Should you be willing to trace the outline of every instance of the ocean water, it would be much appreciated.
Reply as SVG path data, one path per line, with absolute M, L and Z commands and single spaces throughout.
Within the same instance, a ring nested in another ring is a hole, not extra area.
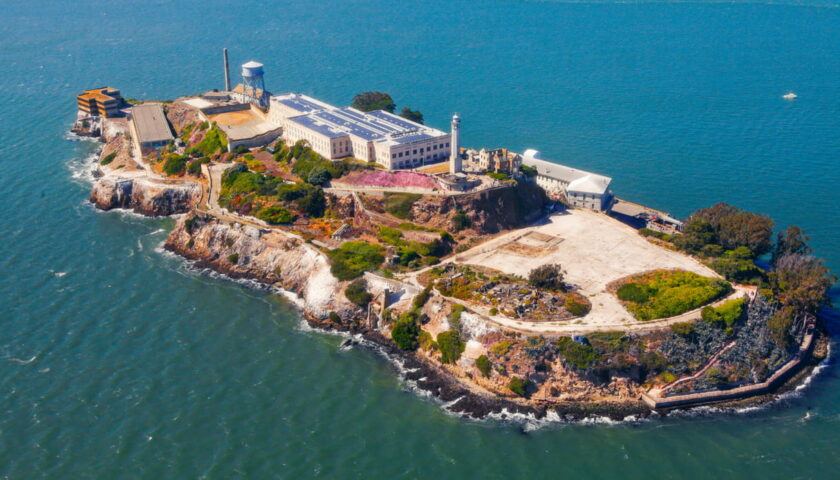
M 464 143 L 478 147 L 538 148 L 548 158 L 613 176 L 617 195 L 680 215 L 721 200 L 774 216 L 780 227 L 796 223 L 811 234 L 813 247 L 835 272 L 840 272 L 838 207 L 840 178 L 840 5 L 835 0 L 751 2 L 472 1 L 296 0 L 281 2 L 125 2 L 31 2 L 4 0 L 0 36 L 0 190 L 3 194 L 0 251 L 0 478 L 615 478 L 833 478 L 840 467 L 840 381 L 829 363 L 807 387 L 766 408 L 723 414 L 704 408 L 668 418 L 626 423 L 551 424 L 466 421 L 455 417 L 399 380 L 396 369 L 372 350 L 339 350 L 340 338 L 305 329 L 293 306 L 281 297 L 196 270 L 159 248 L 174 221 L 95 211 L 85 202 L 91 184 L 82 173 L 94 145 L 65 139 L 74 115 L 74 95 L 84 88 L 113 84 L 130 97 L 163 99 L 223 86 L 220 49 L 228 46 L 233 66 L 254 58 L 265 63 L 269 90 L 305 92 L 341 105 L 364 90 L 387 90 L 400 105 L 422 110 L 429 124 L 445 128 L 452 112 L 461 112 Z M 835 332 L 838 314 L 826 311 L 828 323 Z M 780 98 L 791 89 L 800 97 L 791 103 Z

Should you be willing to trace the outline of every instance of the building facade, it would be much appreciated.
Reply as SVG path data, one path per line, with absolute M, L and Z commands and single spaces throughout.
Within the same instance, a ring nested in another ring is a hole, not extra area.
M 161 105 L 156 103 L 149 103 L 132 107 L 130 111 L 130 128 L 132 136 L 136 146 L 143 152 L 162 147 L 175 140 Z
M 291 93 L 270 98 L 268 120 L 283 128 L 283 138 L 291 144 L 304 139 L 318 153 L 324 157 L 333 160 L 351 156 L 364 161 L 377 163 L 388 169 L 408 169 L 447 160 L 450 153 L 450 134 L 419 124 L 382 110 L 363 112 L 349 107 L 339 108 L 305 95 Z
M 600 211 L 609 211 L 615 199 L 610 188 L 611 178 L 597 174 L 576 169 L 543 160 L 537 150 L 526 150 L 522 156 L 522 164 L 529 167 L 536 169 L 536 183 L 545 190 L 550 197 L 565 199 L 570 205 Z
M 89 116 L 98 116 L 108 118 L 118 116 L 123 105 L 124 101 L 119 90 L 112 87 L 102 87 L 99 88 L 87 90 L 77 96 L 77 106 L 79 111 Z

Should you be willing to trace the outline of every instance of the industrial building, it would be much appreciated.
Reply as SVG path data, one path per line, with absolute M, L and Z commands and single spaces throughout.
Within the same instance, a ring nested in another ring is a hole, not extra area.
M 611 178 L 597 174 L 572 168 L 543 160 L 539 151 L 528 149 L 522 156 L 523 165 L 537 169 L 536 183 L 541 187 L 552 197 L 564 197 L 570 205 L 601 211 L 610 211 L 614 198 L 610 188 Z
M 430 127 L 419 124 L 382 110 L 363 112 L 349 107 L 339 108 L 302 94 L 291 93 L 271 97 L 268 120 L 283 128 L 283 137 L 289 144 L 305 139 L 318 154 L 333 160 L 351 156 L 364 161 L 375 162 L 388 169 L 407 169 L 447 160 L 450 155 L 450 134 Z
M 124 101 L 119 90 L 112 87 L 102 87 L 88 90 L 86 90 L 77 96 L 77 102 L 78 110 L 87 116 L 97 116 L 109 118 L 120 115 L 120 109 L 124 106 Z
M 161 104 L 155 103 L 149 103 L 135 106 L 130 109 L 130 126 L 131 134 L 136 146 L 142 152 L 162 147 L 175 140 L 164 112 Z

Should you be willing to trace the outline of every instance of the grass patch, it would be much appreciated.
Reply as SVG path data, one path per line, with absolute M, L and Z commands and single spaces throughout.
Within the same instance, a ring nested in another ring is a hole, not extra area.
M 107 165 L 111 163 L 116 157 L 116 152 L 112 152 L 104 157 L 100 162 L 100 165 Z
M 556 343 L 560 354 L 565 360 L 569 364 L 580 370 L 584 370 L 597 362 L 599 356 L 596 350 L 590 345 L 578 343 L 569 337 L 561 337 Z
M 332 261 L 331 271 L 333 275 L 340 280 L 350 280 L 360 276 L 366 271 L 372 270 L 380 266 L 384 260 L 384 249 L 380 246 L 361 241 L 353 241 L 349 242 L 344 242 L 340 247 L 329 252 L 328 255 Z
M 625 302 L 629 311 L 638 319 L 643 321 L 662 318 L 667 318 L 687 312 L 709 303 L 731 292 L 732 288 L 727 282 L 719 279 L 704 277 L 692 272 L 682 271 L 660 270 L 631 278 L 626 284 L 621 286 L 617 292 L 618 298 Z
M 386 212 L 400 219 L 408 219 L 410 216 L 410 211 L 414 203 L 421 198 L 421 194 L 399 193 L 385 193 L 384 208 Z

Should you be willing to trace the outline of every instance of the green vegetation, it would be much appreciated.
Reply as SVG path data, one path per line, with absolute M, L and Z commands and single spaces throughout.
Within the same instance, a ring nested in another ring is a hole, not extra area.
M 294 219 L 294 215 L 286 209 L 280 206 L 274 205 L 262 208 L 257 212 L 256 217 L 272 225 L 283 224 L 290 224 Z
M 720 245 L 724 250 L 733 250 L 739 247 L 747 247 L 755 257 L 771 252 L 772 242 L 772 229 L 775 223 L 767 216 L 744 211 L 734 206 L 722 202 L 711 207 L 699 210 L 691 216 L 683 234 L 674 239 L 675 244 L 682 249 L 695 253 L 700 251 L 703 246 L 710 244 Z
M 727 280 L 739 283 L 757 283 L 763 280 L 764 272 L 753 263 L 754 254 L 746 247 L 738 247 L 733 250 L 724 251 L 722 255 L 714 255 L 717 249 L 708 247 L 718 247 L 715 245 L 707 245 L 703 250 L 713 256 L 719 256 L 709 264 L 714 270 L 724 276 Z
M 451 309 L 450 313 L 449 313 L 447 318 L 449 323 L 452 328 L 456 329 L 460 329 L 460 321 L 462 313 L 467 310 L 465 306 L 461 304 L 454 304 Z
M 507 174 L 499 172 L 488 172 L 487 175 L 488 176 L 496 180 L 501 181 L 505 181 L 510 179 L 510 178 Z
M 414 315 L 408 313 L 400 317 L 395 323 L 391 332 L 391 336 L 393 340 L 401 350 L 411 351 L 415 350 L 419 347 L 419 342 L 418 338 L 421 331 L 420 327 Z
M 237 264 L 239 260 L 239 254 L 235 253 L 234 254 L 228 255 L 227 260 L 232 264 Z
M 201 175 L 201 166 L 204 164 L 210 163 L 210 159 L 207 157 L 202 157 L 192 161 L 188 163 L 187 170 L 189 174 L 197 177 Z
M 385 193 L 384 206 L 386 212 L 400 219 L 406 219 L 410 217 L 411 209 L 414 203 L 422 197 L 418 194 L 402 193 Z
M 490 349 L 490 351 L 497 356 L 501 357 L 505 355 L 515 343 L 514 341 L 510 340 L 502 340 L 494 344 Z
M 437 344 L 441 354 L 441 362 L 450 364 L 455 363 L 460 357 L 465 348 L 465 344 L 461 340 L 457 330 L 448 330 L 437 335 Z
M 250 172 L 245 164 L 237 163 L 223 174 L 219 201 L 220 205 L 233 209 L 242 214 L 249 214 L 257 206 L 256 197 L 262 197 L 269 202 L 276 201 L 281 203 L 287 208 L 294 208 L 313 218 L 323 217 L 326 207 L 326 200 L 321 188 L 306 184 L 288 184 L 282 179 L 254 172 Z M 288 223 L 290 220 L 278 223 Z
M 549 290 L 562 291 L 566 291 L 566 286 L 564 282 L 564 273 L 560 264 L 544 264 L 530 271 L 528 279 L 529 284 L 536 288 L 540 288 Z
M 355 96 L 351 105 L 354 108 L 366 112 L 377 110 L 384 110 L 392 113 L 395 111 L 396 105 L 389 94 L 377 91 L 373 92 L 364 92 Z
M 722 280 L 704 277 L 692 272 L 680 271 L 656 271 L 632 278 L 628 283 L 619 288 L 617 293 L 619 298 L 628 303 L 627 308 L 638 319 L 643 321 L 660 318 L 665 318 L 681 314 L 699 307 L 715 300 L 731 292 L 731 286 Z
M 212 156 L 225 151 L 228 144 L 226 135 L 214 124 L 207 132 L 200 142 L 186 150 L 187 155 L 197 155 L 210 157 Z
M 664 233 L 647 228 L 643 228 L 638 231 L 642 236 L 659 238 L 663 240 L 670 241 L 672 238 L 672 236 Z
M 477 358 L 475 362 L 476 366 L 485 378 L 489 378 L 491 371 L 492 367 L 492 363 L 491 363 L 486 355 L 482 355 Z
M 163 169 L 164 173 L 170 176 L 182 175 L 186 172 L 186 167 L 189 157 L 175 154 L 168 154 L 165 158 Z
M 431 286 L 428 286 L 425 288 L 415 296 L 412 302 L 412 311 L 419 312 L 427 302 L 431 295 Z
M 234 148 L 230 151 L 235 155 L 239 155 L 246 154 L 250 152 L 250 150 L 247 146 L 243 145 L 239 145 Z
M 695 331 L 695 326 L 693 322 L 679 322 L 671 325 L 670 327 L 671 331 L 677 334 L 682 336 L 687 337 L 691 336 Z
M 731 333 L 735 325 L 742 317 L 746 308 L 746 299 L 740 298 L 727 301 L 717 307 L 706 306 L 701 311 L 702 320 L 721 329 L 723 329 Z
M 783 348 L 788 348 L 791 344 L 793 340 L 791 335 L 791 331 L 796 315 L 796 311 L 794 307 L 790 306 L 786 306 L 776 311 L 772 317 L 768 321 L 768 328 L 773 338 L 777 345 Z
M 425 351 L 431 351 L 438 349 L 437 344 L 432 337 L 430 333 L 424 330 L 421 330 L 418 336 L 418 340 L 419 348 Z
M 568 364 L 579 370 L 584 370 L 593 365 L 598 360 L 599 354 L 591 345 L 578 343 L 569 337 L 562 337 L 557 340 L 556 344 L 560 354 Z
M 457 232 L 470 227 L 471 223 L 465 212 L 459 209 L 453 217 L 452 221 L 453 227 L 453 231 Z
M 528 390 L 532 383 L 527 379 L 520 377 L 512 377 L 507 387 L 514 393 L 522 397 L 528 397 Z
M 525 165 L 521 165 L 520 168 L 520 172 L 524 174 L 527 177 L 536 177 L 538 172 L 536 168 Z
M 447 242 L 436 239 L 426 243 L 416 242 L 411 242 L 403 240 L 403 234 L 400 230 L 384 226 L 379 226 L 379 232 L 378 237 L 382 242 L 399 247 L 397 250 L 398 258 L 397 263 L 405 267 L 414 268 L 424 264 L 428 265 L 438 263 L 439 257 L 448 253 L 451 249 L 451 245 Z
M 590 304 L 581 302 L 577 300 L 572 296 L 567 296 L 564 302 L 565 308 L 573 315 L 578 317 L 585 316 L 592 309 Z
M 377 245 L 373 245 L 363 241 L 351 241 L 349 242 L 344 242 L 340 247 L 329 252 L 328 255 L 332 261 L 331 271 L 334 276 L 340 280 L 351 280 L 361 275 L 366 271 L 372 270 L 380 266 L 384 260 L 384 249 Z
M 793 307 L 797 312 L 815 313 L 822 306 L 828 303 L 827 293 L 836 279 L 825 266 L 822 260 L 812 256 L 795 253 L 784 255 L 777 259 L 774 271 L 769 275 L 770 285 L 774 295 L 781 305 Z
M 116 152 L 112 152 L 104 157 L 100 162 L 101 165 L 107 165 L 111 163 L 116 157 Z
M 350 283 L 346 288 L 344 292 L 346 298 L 353 303 L 359 306 L 363 307 L 369 304 L 373 297 L 367 290 L 367 283 L 363 278 L 359 278 Z
M 403 107 L 399 115 L 402 117 L 420 124 L 424 124 L 424 117 L 422 113 L 418 110 L 413 110 L 409 107 L 405 106 L 407 107 Z

